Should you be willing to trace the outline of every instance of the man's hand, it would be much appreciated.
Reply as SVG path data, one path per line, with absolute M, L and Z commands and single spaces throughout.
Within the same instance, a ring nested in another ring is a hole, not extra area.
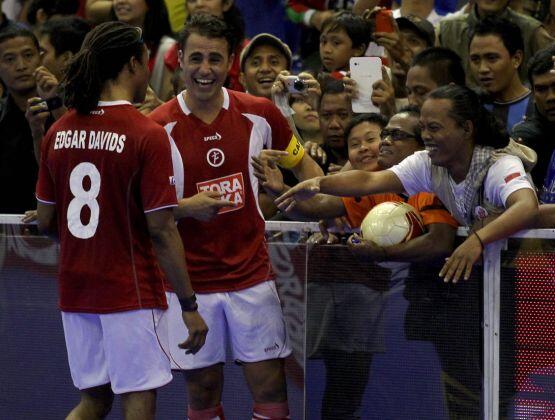
M 50 99 L 58 96 L 59 81 L 57 79 L 45 66 L 40 66 L 35 70 L 34 75 L 36 82 L 37 90 L 37 94 L 43 99 Z
M 27 210 L 29 211 L 25 211 L 24 215 L 21 220 L 24 223 L 31 223 L 36 221 L 37 219 L 37 210 Z
M 483 250 L 480 242 L 475 234 L 471 234 L 460 246 L 458 246 L 450 257 L 446 258 L 446 262 L 440 271 L 439 276 L 444 278 L 444 282 L 448 283 L 451 279 L 456 284 L 462 275 L 465 281 L 470 278 L 471 271 L 474 264 L 480 257 Z
M 320 164 L 323 165 L 327 162 L 327 154 L 318 143 L 310 141 L 306 141 L 303 146 L 305 150 L 309 155 L 313 159 Z
M 307 243 L 308 244 L 316 245 L 329 244 L 336 244 L 340 243 L 339 238 L 335 235 L 333 233 L 329 233 L 329 232 L 325 235 L 320 232 L 315 232 L 308 238 Z
M 306 87 L 303 92 L 293 94 L 299 96 L 308 98 L 308 102 L 314 109 L 318 108 L 319 101 L 321 94 L 321 87 L 318 81 L 308 72 L 301 72 L 296 76 L 304 82 Z M 286 82 L 286 78 L 291 76 L 290 72 L 286 70 L 282 70 L 278 75 L 273 83 L 271 91 L 272 95 L 276 95 L 283 94 L 288 92 Z
M 283 176 L 277 165 L 275 160 L 263 159 L 262 154 L 258 157 L 252 157 L 252 165 L 254 170 L 254 174 L 259 181 L 261 185 L 269 195 L 276 196 L 284 192 L 286 187 L 283 181 Z
M 276 199 L 275 202 L 279 209 L 285 212 L 291 211 L 294 207 L 297 201 L 302 201 L 310 199 L 320 191 L 320 177 L 309 179 L 298 184 Z
M 213 191 L 206 191 L 197 194 L 189 198 L 179 200 L 179 207 L 183 212 L 181 217 L 191 217 L 201 221 L 208 221 L 214 218 L 218 213 L 221 208 L 228 207 L 236 207 L 236 204 L 232 201 L 220 199 L 221 195 L 219 192 Z
M 348 97 L 352 100 L 353 100 L 357 99 L 359 95 L 358 88 L 357 84 L 355 80 L 350 78 L 350 73 L 348 73 L 347 76 L 343 77 L 341 80 L 344 86 L 345 92 Z
M 47 105 L 42 98 L 36 97 L 27 99 L 27 107 L 25 115 L 34 138 L 40 138 L 44 135 L 45 127 L 45 123 L 50 114 Z
M 185 349 L 187 354 L 196 354 L 201 349 L 205 342 L 208 328 L 203 319 L 197 311 L 189 311 L 191 312 L 182 311 L 182 318 L 188 330 L 188 338 L 182 343 L 178 344 L 178 348 Z
M 357 234 L 355 233 L 349 237 L 347 241 L 347 244 L 351 252 L 358 257 L 373 261 L 382 261 L 387 258 L 386 253 L 384 249 L 373 242 L 362 238 Z
M 373 89 L 371 97 L 372 103 L 380 108 L 380 112 L 387 118 L 391 118 L 396 112 L 395 97 L 395 91 L 393 85 L 384 65 L 381 67 L 382 73 L 382 79 L 375 82 L 372 86 Z

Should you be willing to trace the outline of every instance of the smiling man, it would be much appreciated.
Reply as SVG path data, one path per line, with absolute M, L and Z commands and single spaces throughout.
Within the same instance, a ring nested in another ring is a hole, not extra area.
M 197 294 L 201 313 L 209 328 L 206 346 L 196 355 L 185 354 L 177 347 L 183 338 L 178 300 L 174 293 L 167 292 L 170 314 L 170 345 L 173 368 L 185 371 L 189 405 L 188 418 L 192 420 L 224 419 L 221 402 L 227 337 L 231 343 L 233 358 L 242 366 L 254 400 L 253 418 L 284 419 L 289 415 L 283 359 L 291 353 L 264 235 L 265 227 L 257 199 L 258 185 L 250 166 L 250 158 L 268 147 L 289 151 L 279 162 L 283 167 L 290 168 L 297 177 L 306 179 L 323 173 L 316 163 L 306 154 L 300 142 L 292 133 L 286 120 L 272 102 L 267 99 L 222 88 L 233 59 L 230 31 L 223 20 L 204 14 L 192 16 L 179 38 L 179 59 L 186 90 L 149 115 L 171 135 L 176 187 L 180 201 L 175 214 L 185 249 L 188 267 L 194 289 Z
M 0 147 L 0 183 L 3 187 L 3 193 L 0 198 L 0 213 L 21 213 L 37 206 L 34 194 L 38 171 L 33 151 L 33 140 L 29 126 L 25 117 L 25 112 L 28 98 L 36 96 L 36 87 L 34 71 L 40 64 L 39 45 L 33 33 L 21 27 L 15 25 L 11 25 L 0 31 L 0 78 L 8 93 L 6 97 L 0 101 L 0 133 L 1 138 Z
M 240 62 L 241 71 L 240 76 L 240 81 L 243 85 L 248 93 L 255 96 L 271 99 L 271 91 L 272 85 L 281 71 L 285 70 L 289 71 L 291 66 L 292 54 L 290 48 L 278 38 L 268 33 L 263 33 L 254 37 L 241 53 Z
M 492 18 L 486 18 L 476 25 L 471 35 L 469 47 L 470 67 L 473 75 L 486 95 L 485 102 L 485 107 L 496 115 L 505 125 L 509 132 L 516 123 L 521 121 L 527 112 L 531 91 L 523 85 L 518 72 L 522 62 L 524 45 L 519 27 L 506 19 Z

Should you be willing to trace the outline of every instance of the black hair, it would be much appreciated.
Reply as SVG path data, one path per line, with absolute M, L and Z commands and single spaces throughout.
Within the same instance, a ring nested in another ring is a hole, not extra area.
M 37 22 L 36 17 L 37 12 L 41 9 L 49 18 L 54 15 L 58 14 L 63 15 L 73 15 L 77 13 L 79 6 L 79 2 L 74 0 L 32 0 L 27 11 L 27 21 L 34 26 Z
M 419 123 L 418 125 L 418 119 L 419 121 L 421 113 L 420 111 L 420 107 L 416 105 L 407 105 L 400 108 L 394 115 L 403 114 L 407 114 L 411 117 L 416 119 L 417 123 L 414 127 L 414 133 L 416 137 L 415 139 L 419 144 L 424 145 L 423 140 L 421 136 L 421 128 Z
M 202 14 L 193 14 L 190 19 L 178 36 L 178 44 L 180 49 L 184 50 L 189 36 L 194 33 L 207 38 L 222 38 L 226 40 L 228 45 L 228 53 L 231 55 L 235 49 L 236 45 L 232 30 L 226 23 L 224 20 L 211 15 L 202 13 Z
M 345 141 L 347 141 L 352 130 L 357 126 L 361 124 L 366 122 L 378 125 L 382 130 L 386 126 L 388 122 L 387 118 L 382 115 L 378 113 L 368 113 L 362 114 L 357 115 L 351 119 L 344 132 Z
M 518 51 L 524 52 L 524 43 L 520 27 L 514 23 L 506 19 L 492 16 L 488 16 L 478 22 L 471 31 L 469 37 L 469 47 L 474 37 L 492 35 L 498 36 L 501 40 L 511 56 L 512 56 Z
M 459 85 L 465 85 L 465 71 L 460 56 L 451 49 L 442 47 L 432 47 L 426 49 L 415 55 L 412 61 L 411 67 L 418 66 L 427 68 L 431 77 L 438 86 L 442 86 L 451 83 Z
M 69 64 L 62 84 L 65 92 L 65 104 L 71 108 L 75 108 L 79 113 L 87 114 L 97 106 L 103 86 L 107 81 L 115 79 L 133 56 L 141 63 L 144 49 L 144 43 L 140 29 L 122 22 L 114 21 L 100 24 L 87 34 L 80 50 L 72 59 Z
M 69 16 L 50 20 L 40 27 L 39 33 L 43 36 L 47 34 L 57 56 L 67 51 L 69 51 L 75 54 L 79 51 L 86 35 L 91 29 L 92 27 L 90 23 L 81 18 L 73 16 Z
M 528 66 L 528 79 L 533 88 L 534 85 L 533 80 L 533 76 L 541 75 L 549 72 L 553 69 L 554 65 L 552 57 L 555 56 L 555 45 L 551 45 L 547 47 L 538 51 L 530 60 Z
M 145 42 L 151 50 L 155 50 L 157 48 L 160 41 L 163 36 L 168 36 L 172 35 L 168 12 L 164 0 L 144 0 L 146 4 L 147 8 L 143 26 L 143 38 Z M 118 19 L 112 6 L 111 15 L 113 21 Z
M 504 126 L 495 118 L 493 114 L 484 108 L 477 93 L 465 86 L 451 85 L 446 85 L 438 88 L 429 93 L 427 100 L 432 99 L 446 99 L 451 101 L 451 108 L 448 115 L 455 120 L 461 126 L 467 121 L 471 121 L 473 125 L 473 136 L 475 145 L 489 146 L 497 149 L 505 147 L 509 142 L 509 136 Z
M 18 25 L 9 25 L 9 26 L 0 31 L 0 44 L 6 41 L 19 37 L 28 38 L 32 41 L 36 48 L 38 53 L 40 49 L 38 41 L 35 35 L 29 30 L 22 26 Z
M 362 46 L 368 46 L 368 45 L 372 38 L 372 32 L 370 24 L 366 19 L 347 11 L 342 11 L 337 13 L 325 20 L 322 26 L 321 33 L 328 32 L 335 32 L 339 30 L 344 30 L 352 42 L 352 47 L 355 48 Z
M 346 92 L 343 82 L 332 77 L 328 73 L 323 73 L 318 77 L 321 88 L 321 93 L 318 104 L 320 107 L 323 97 L 327 94 L 341 94 Z

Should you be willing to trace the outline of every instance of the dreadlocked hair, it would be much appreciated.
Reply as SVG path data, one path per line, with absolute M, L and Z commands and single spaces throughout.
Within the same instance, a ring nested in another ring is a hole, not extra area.
M 71 60 L 62 83 L 64 89 L 65 103 L 69 108 L 75 108 L 80 114 L 87 114 L 97 106 L 103 87 L 107 81 L 115 79 L 133 56 L 142 63 L 143 43 L 141 29 L 118 21 L 100 24 L 87 34 L 79 51 Z

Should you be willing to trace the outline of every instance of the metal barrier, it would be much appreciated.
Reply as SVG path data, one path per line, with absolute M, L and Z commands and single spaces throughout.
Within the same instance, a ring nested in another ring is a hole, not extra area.
M 350 256 L 344 245 L 313 247 L 302 242 L 310 233 L 318 230 L 317 223 L 267 222 L 269 246 L 294 354 L 287 364 L 289 396 L 293 418 L 317 419 L 347 400 L 360 391 L 350 378 L 338 377 L 344 388 L 335 398 L 329 390 L 335 362 L 348 355 L 338 366 L 345 371 L 361 366 L 368 371 L 360 376 L 360 385 L 364 385 L 359 408 L 360 419 L 519 418 L 555 418 L 555 309 L 555 295 L 551 299 L 551 285 L 555 279 L 555 230 L 538 230 L 522 232 L 512 238 L 486 247 L 482 271 L 476 269 L 470 281 L 456 286 L 438 284 L 434 266 L 410 267 L 405 264 L 365 267 Z M 78 398 L 71 384 L 56 301 L 55 275 L 58 246 L 47 239 L 26 231 L 20 222 L 21 215 L 0 215 L 0 388 L 0 417 L 13 419 L 36 418 L 34 407 L 41 407 L 41 418 L 58 418 L 66 414 Z M 235 367 L 227 365 L 224 403 L 228 420 L 248 418 L 251 405 L 246 385 Z M 182 377 L 177 378 L 159 394 L 158 418 L 185 418 L 186 401 Z M 459 236 L 466 236 L 467 230 L 459 229 Z M 118 418 L 117 406 L 110 418 Z

